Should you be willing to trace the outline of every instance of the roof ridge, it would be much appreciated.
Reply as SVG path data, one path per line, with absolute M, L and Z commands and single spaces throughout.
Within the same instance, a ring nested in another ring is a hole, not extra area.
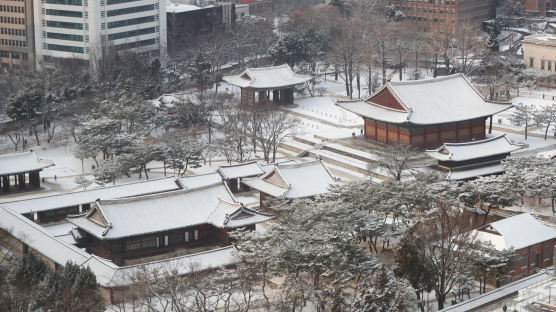
M 466 77 L 461 73 L 457 73 L 450 75 L 437 77 L 433 78 L 429 78 L 418 80 L 411 80 L 392 82 L 393 81 L 388 82 L 389 84 L 393 86 L 408 85 L 416 85 L 420 84 L 433 83 L 439 81 L 443 81 L 453 79 L 460 77 Z
M 455 142 L 451 143 L 447 142 L 442 145 L 445 146 L 461 146 L 474 145 L 492 141 L 497 140 L 501 138 L 505 138 L 511 144 L 516 144 L 511 142 L 506 138 L 506 133 L 505 135 L 505 133 L 498 136 L 481 140 L 472 141 L 466 142 Z
M 1 203 L 10 203 L 21 202 L 40 199 L 41 198 L 48 198 L 67 195 L 97 191 L 106 189 L 110 189 L 135 184 L 145 183 L 167 179 L 171 179 L 174 178 L 174 182 L 179 178 L 175 176 L 170 177 L 163 177 L 149 180 L 139 181 L 121 184 L 116 185 L 104 186 L 97 188 L 90 189 L 84 190 L 80 190 L 62 193 L 35 197 L 31 198 L 19 199 L 17 200 L 0 202 Z M 138 196 L 143 196 L 142 194 Z M 128 196 L 124 198 L 129 198 Z
M 291 71 L 291 68 L 287 63 L 283 63 L 285 64 L 269 66 L 261 67 L 248 67 L 247 69 L 256 71 L 272 69 L 277 68 L 290 68 Z
M 227 168 L 241 166 L 250 164 L 255 163 L 257 163 L 257 160 L 253 160 L 251 161 L 236 164 L 222 165 L 219 166 L 219 170 L 221 168 Z
M 149 262 L 145 263 L 141 263 L 132 265 L 118 267 L 117 271 L 118 270 L 129 269 L 131 268 L 140 267 L 153 264 L 160 263 L 173 260 L 178 259 L 186 258 L 203 254 L 211 253 L 222 250 L 231 248 L 235 250 L 235 247 L 232 245 L 231 245 L 223 247 L 209 250 L 196 253 L 192 254 L 189 254 L 171 258 L 167 258 Z
M 305 167 L 310 166 L 319 163 L 323 164 L 322 163 L 322 161 L 318 159 L 309 161 L 305 162 L 301 162 L 292 164 L 279 164 L 275 165 L 276 167 L 286 169 L 296 168 L 301 167 Z
M 171 196 L 176 195 L 183 193 L 188 193 L 199 190 L 211 188 L 221 185 L 225 182 L 220 181 L 211 184 L 203 185 L 195 187 L 175 190 L 160 193 L 148 194 L 130 197 L 119 198 L 103 200 L 98 201 L 104 204 L 108 204 L 129 202 L 133 202 L 141 200 L 149 199 L 153 199 L 159 197 Z

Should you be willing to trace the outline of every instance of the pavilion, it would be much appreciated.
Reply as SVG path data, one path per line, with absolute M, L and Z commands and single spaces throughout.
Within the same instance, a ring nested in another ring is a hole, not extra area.
M 499 136 L 477 141 L 462 143 L 445 143 L 440 147 L 434 150 L 427 150 L 425 153 L 429 156 L 438 160 L 437 168 L 443 171 L 447 171 L 447 178 L 453 180 L 466 180 L 475 178 L 479 176 L 483 176 L 503 173 L 504 169 L 501 163 L 510 153 L 521 149 L 523 145 L 514 143 L 509 141 L 504 134 Z
M 287 63 L 279 66 L 256 68 L 248 68 L 238 75 L 228 76 L 223 76 L 223 80 L 241 89 L 241 104 L 246 105 L 253 105 L 256 103 L 263 103 L 271 100 L 272 93 L 272 101 L 277 104 L 293 104 L 294 100 L 294 95 L 293 91 L 295 86 L 306 82 L 312 79 L 311 76 L 298 74 L 291 69 Z
M 339 101 L 337 105 L 364 118 L 364 135 L 368 139 L 382 143 L 391 144 L 399 143 L 419 147 L 437 147 L 446 142 L 465 142 L 475 140 L 481 140 L 485 138 L 485 121 L 489 117 L 492 126 L 492 115 L 499 113 L 512 107 L 510 103 L 496 103 L 486 100 L 482 95 L 467 79 L 462 73 L 438 78 L 401 82 L 389 82 L 365 100 L 349 101 Z
M 32 150 L 28 152 L 0 155 L 0 190 L 5 193 L 11 191 L 11 186 L 10 177 L 13 176 L 15 186 L 22 190 L 23 190 L 29 187 L 33 189 L 40 188 L 40 171 L 48 167 L 54 166 L 53 162 L 49 160 L 39 159 Z

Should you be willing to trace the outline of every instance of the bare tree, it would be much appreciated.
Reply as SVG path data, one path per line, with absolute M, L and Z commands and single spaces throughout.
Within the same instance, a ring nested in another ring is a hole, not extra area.
M 415 152 L 411 146 L 402 144 L 394 144 L 396 145 L 389 146 L 386 152 L 381 155 L 375 165 L 371 165 L 370 169 L 378 168 L 384 168 L 393 180 L 400 181 L 405 171 L 410 168 L 410 159 L 415 156 Z
M 257 135 L 259 142 L 259 144 L 262 149 L 265 161 L 270 162 L 276 162 L 276 153 L 279 146 L 285 139 L 295 134 L 296 129 L 298 122 L 297 120 L 290 117 L 285 113 L 276 109 L 265 112 L 260 129 Z M 270 156 L 272 153 L 272 160 Z

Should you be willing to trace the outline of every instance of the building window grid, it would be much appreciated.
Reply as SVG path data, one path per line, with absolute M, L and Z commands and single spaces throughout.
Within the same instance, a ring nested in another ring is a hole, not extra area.
M 52 21 L 48 20 L 50 21 L 46 21 L 46 26 L 51 27 L 59 28 L 78 29 L 83 29 L 83 24 L 81 23 L 66 22 L 56 21 Z
M 84 48 L 82 47 L 69 46 L 63 45 L 52 44 L 48 44 L 46 45 L 48 50 L 59 51 L 67 52 L 80 53 L 84 53 Z
M 153 22 L 155 21 L 155 16 L 144 16 L 146 17 L 142 17 L 136 18 L 123 20 L 111 22 L 108 22 L 108 29 L 121 27 L 140 24 L 144 23 Z
M 111 40 L 115 40 L 119 39 L 126 38 L 143 35 L 148 34 L 155 33 L 155 27 L 150 27 L 152 28 L 148 28 L 123 32 L 111 34 L 108 35 L 108 39 Z
M 152 5 L 146 5 L 134 7 L 112 10 L 108 10 L 106 14 L 107 14 L 108 17 L 121 15 L 126 14 L 150 11 L 154 10 L 154 4 L 150 4 Z M 101 16 L 103 12 L 102 11 Z

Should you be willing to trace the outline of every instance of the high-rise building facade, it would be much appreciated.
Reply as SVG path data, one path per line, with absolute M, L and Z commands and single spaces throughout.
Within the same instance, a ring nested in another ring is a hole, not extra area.
M 556 7 L 556 0 L 522 0 L 523 6 L 526 13 L 530 15 L 537 16 L 554 16 L 554 10 Z M 551 15 L 548 13 L 552 13 Z
M 7 68 L 13 68 L 33 66 L 34 62 L 34 46 L 33 23 L 33 0 L 0 0 L 0 67 Z
M 395 6 L 405 14 L 407 21 L 415 22 L 419 30 L 432 32 L 441 31 L 449 31 L 454 32 L 465 24 L 470 24 L 480 26 L 482 21 L 494 18 L 496 14 L 496 0 L 390 0 L 390 4 Z
M 34 0 L 35 40 L 38 67 L 43 62 L 47 63 L 56 59 L 78 59 L 88 63 L 94 68 L 101 57 L 107 53 L 124 50 L 130 50 L 140 53 L 150 53 L 154 56 L 164 57 L 166 53 L 166 0 Z

